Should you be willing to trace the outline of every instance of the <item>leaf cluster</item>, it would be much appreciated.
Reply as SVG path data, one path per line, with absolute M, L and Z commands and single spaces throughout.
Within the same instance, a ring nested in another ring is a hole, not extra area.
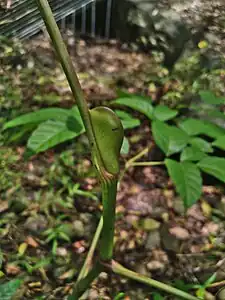
M 202 174 L 203 172 L 215 177 L 225 183 L 225 159 L 215 154 L 217 149 L 225 150 L 225 129 L 222 121 L 225 120 L 225 114 L 220 110 L 220 106 L 225 104 L 225 97 L 217 97 L 209 91 L 201 91 L 199 94 L 203 103 L 207 106 L 206 111 L 202 119 L 181 116 L 179 111 L 162 105 L 154 106 L 149 98 L 133 95 L 123 94 L 117 99 L 113 101 L 113 104 L 125 106 L 144 114 L 151 122 L 152 133 L 154 140 L 157 145 L 163 152 L 165 156 L 165 164 L 171 178 L 175 185 L 177 191 L 183 199 L 184 203 L 187 208 L 191 206 L 200 198 L 202 190 Z M 193 106 L 192 109 L 199 109 L 199 107 Z
M 151 99 L 147 97 L 120 92 L 118 94 L 118 98 L 111 102 L 111 105 L 123 108 L 128 108 L 143 114 L 151 123 L 152 134 L 155 142 L 165 155 L 165 165 L 177 191 L 183 199 L 184 203 L 187 208 L 194 204 L 201 197 L 202 187 L 202 173 L 206 173 L 219 179 L 220 181 L 225 182 L 225 159 L 215 155 L 216 148 L 225 151 L 225 128 L 221 125 L 223 122 L 214 122 L 219 120 L 225 121 L 225 114 L 220 109 L 225 102 L 225 98 L 221 97 L 217 97 L 212 93 L 208 91 L 200 91 L 200 96 L 203 104 L 206 105 L 206 118 L 183 117 L 177 109 L 172 109 L 164 105 L 153 105 Z M 8 131 L 15 127 L 19 127 L 19 132 L 23 132 L 32 127 L 33 131 L 28 140 L 26 153 L 28 156 L 42 152 L 59 144 L 77 137 L 85 131 L 77 106 L 75 106 L 71 109 L 53 108 L 41 109 L 18 117 L 4 124 L 3 130 Z M 134 117 L 126 111 L 116 109 L 115 111 L 121 120 L 125 130 L 140 126 L 140 120 Z M 129 141 L 125 137 L 121 153 L 127 154 L 129 150 Z M 200 108 L 193 105 L 191 109 L 195 110 Z

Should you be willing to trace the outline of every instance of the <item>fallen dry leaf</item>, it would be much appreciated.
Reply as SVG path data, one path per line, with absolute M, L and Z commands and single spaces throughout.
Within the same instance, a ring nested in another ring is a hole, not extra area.
M 7 275 L 18 275 L 21 271 L 20 267 L 14 264 L 13 264 L 10 263 L 6 265 L 5 270 Z
M 176 236 L 177 238 L 181 240 L 185 240 L 190 238 L 190 235 L 187 229 L 181 227 L 175 226 L 177 227 L 170 228 L 169 231 L 172 235 Z
M 217 233 L 219 229 L 219 225 L 213 222 L 209 222 L 205 224 L 202 229 L 201 232 L 204 236 L 207 236 L 211 234 L 215 234 Z
M 30 246 L 34 248 L 40 247 L 39 246 L 39 245 L 33 237 L 29 236 L 28 236 L 26 240 L 26 243 Z
M 4 211 L 8 210 L 9 206 L 7 201 L 0 201 L 0 213 L 4 212 Z

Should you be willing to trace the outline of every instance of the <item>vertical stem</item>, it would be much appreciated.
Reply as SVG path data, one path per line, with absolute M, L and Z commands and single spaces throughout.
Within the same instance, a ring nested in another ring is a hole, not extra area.
M 108 182 L 102 182 L 102 190 L 103 212 L 103 226 L 100 247 L 100 258 L 103 260 L 110 260 L 112 257 L 113 253 L 113 249 L 115 218 L 116 197 L 117 191 L 117 179 L 113 179 Z
M 55 49 L 57 53 L 68 81 L 73 94 L 75 98 L 88 136 L 91 145 L 95 143 L 94 135 L 90 118 L 88 107 L 86 102 L 76 73 L 71 59 L 69 55 L 66 47 L 64 43 L 58 27 L 55 20 L 53 15 L 49 4 L 47 0 L 36 0 L 39 7 L 40 12 L 42 16 Z
M 91 146 L 91 150 L 92 154 L 95 153 L 98 169 L 99 175 L 104 177 L 104 164 L 102 160 L 100 152 L 97 145 L 94 133 L 92 124 L 89 110 L 82 91 L 79 81 L 72 62 L 57 25 L 50 7 L 48 0 L 36 0 L 41 14 L 44 21 L 49 34 L 52 40 L 52 42 L 57 53 L 62 66 L 65 73 L 70 86 L 72 92 L 77 104 L 84 124 L 89 142 Z
M 79 281 L 80 280 L 85 277 L 88 273 L 92 263 L 93 263 L 93 256 L 102 230 L 103 224 L 103 219 L 102 216 L 100 220 L 91 245 L 88 253 L 82 268 L 80 272 L 77 280 Z
M 82 279 L 75 284 L 72 295 L 71 294 L 68 298 L 68 300 L 78 300 L 89 287 L 91 284 L 96 278 L 102 272 L 104 268 L 99 262 L 97 262 L 87 276 Z

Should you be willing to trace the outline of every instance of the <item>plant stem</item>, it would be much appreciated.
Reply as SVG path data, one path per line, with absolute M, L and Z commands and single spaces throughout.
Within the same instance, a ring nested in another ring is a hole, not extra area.
M 154 166 L 163 165 L 166 163 L 163 161 L 158 161 L 154 162 L 156 161 L 151 162 L 147 161 L 149 162 L 135 162 L 130 164 L 129 166 Z
M 116 201 L 117 187 L 117 179 L 114 179 L 109 182 L 105 181 L 106 182 L 102 182 L 102 191 L 103 213 L 103 226 L 101 239 L 100 246 L 100 256 L 101 260 L 105 261 L 111 259 L 113 254 L 113 244 L 114 236 L 115 214 Z
M 70 86 L 73 94 L 75 98 L 83 121 L 88 135 L 90 140 L 92 140 L 94 136 L 91 136 L 92 128 L 90 120 L 88 107 L 86 102 L 84 98 L 83 92 L 81 87 L 76 73 L 73 64 L 66 47 L 58 27 L 55 20 L 49 4 L 47 0 L 37 0 L 40 12 L 44 21 L 49 34 L 51 38 L 53 44 L 63 68 Z
M 177 289 L 166 284 L 147 277 L 132 271 L 124 267 L 117 262 L 116 261 L 112 261 L 111 265 L 105 265 L 115 273 L 129 278 L 139 282 L 144 283 L 155 288 L 160 289 L 166 292 L 188 300 L 199 300 L 199 298 L 198 298 L 178 289 Z
M 36 0 L 41 14 L 56 51 L 70 86 L 72 92 L 78 106 L 86 131 L 91 146 L 92 160 L 94 165 L 96 166 L 98 175 L 101 181 L 103 198 L 103 224 L 101 244 L 100 259 L 104 261 L 110 260 L 112 258 L 113 248 L 114 228 L 115 218 L 115 211 L 117 187 L 117 176 L 108 173 L 104 165 L 101 154 L 98 147 L 95 136 L 89 110 L 86 102 L 74 67 L 55 20 L 49 4 L 47 0 Z M 85 277 L 77 282 L 72 295 L 69 299 L 77 300 L 82 293 L 87 290 L 92 281 L 96 278 L 103 268 L 103 266 L 98 261 L 91 271 L 85 276 L 89 262 L 89 256 L 85 264 L 81 271 L 80 278 Z M 101 230 L 96 233 L 96 240 L 94 237 L 93 245 L 90 256 L 92 256 Z
M 132 163 L 137 161 L 137 160 L 143 156 L 148 153 L 151 148 L 151 144 L 149 148 L 149 146 L 145 148 L 140 152 L 136 155 L 130 159 L 128 161 L 126 164 L 127 165 L 133 164 Z
M 126 172 L 130 167 L 141 166 L 153 166 L 162 165 L 165 163 L 163 162 L 135 162 L 142 157 L 150 151 L 153 145 L 152 143 L 151 145 L 145 148 L 140 152 L 133 157 L 128 160 L 125 165 L 125 167 L 120 176 L 119 181 L 120 183 L 123 178 Z
M 82 268 L 79 274 L 77 281 L 79 281 L 85 277 L 88 273 L 91 265 L 92 263 L 93 256 L 102 230 L 103 224 L 103 219 L 101 216 L 101 218 L 98 225 L 93 239 L 91 245 L 84 263 Z
M 91 120 L 89 111 L 88 106 L 85 100 L 82 89 L 80 84 L 74 67 L 57 25 L 50 7 L 48 0 L 36 0 L 41 14 L 46 26 L 48 32 L 51 38 L 54 47 L 62 66 L 66 76 L 72 92 L 78 106 L 80 114 L 82 118 L 91 147 L 92 157 L 94 152 L 96 157 L 99 176 L 104 178 L 104 165 L 96 141 Z
M 225 280 L 221 280 L 223 281 L 215 282 L 213 283 L 208 286 L 207 289 L 209 288 L 213 288 L 223 286 L 225 286 Z
M 128 168 L 129 170 L 130 165 L 138 159 L 145 155 L 147 153 L 148 153 L 151 147 L 152 146 L 148 147 L 147 147 L 144 149 L 139 153 L 133 157 L 128 160 L 125 165 L 124 169 L 121 174 L 119 180 L 119 182 L 121 182 L 127 170 Z
M 98 276 L 103 270 L 104 268 L 105 267 L 98 262 L 97 262 L 92 269 L 88 274 L 88 275 L 79 281 L 77 281 L 74 287 L 72 295 L 71 294 L 68 298 L 68 300 L 78 300 L 89 287 L 93 281 L 94 280 L 98 277 Z
M 102 181 L 102 191 L 103 211 L 103 215 L 100 221 L 93 239 L 92 244 L 84 264 L 80 273 L 77 281 L 74 287 L 73 294 L 67 300 L 77 300 L 89 287 L 91 283 L 99 274 L 104 269 L 104 265 L 98 261 L 90 272 L 88 274 L 88 270 L 90 266 L 94 251 L 98 241 L 101 231 L 102 231 L 101 243 L 100 252 L 100 261 L 106 261 L 111 260 L 113 253 L 114 228 L 115 218 L 116 195 L 117 191 L 117 178 L 109 181 Z

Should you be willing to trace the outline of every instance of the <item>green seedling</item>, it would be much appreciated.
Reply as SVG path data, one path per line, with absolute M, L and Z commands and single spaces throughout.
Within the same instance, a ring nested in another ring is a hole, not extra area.
M 48 243 L 52 242 L 52 254 L 55 255 L 56 255 L 58 244 L 60 240 L 62 241 L 71 242 L 71 237 L 70 239 L 71 231 L 71 226 L 68 224 L 61 224 L 60 221 L 66 216 L 62 215 L 58 218 L 57 219 L 57 223 L 59 222 L 59 224 L 54 224 L 56 225 L 52 228 L 50 228 L 46 230 L 43 232 L 43 236 L 46 236 L 46 238 L 45 242 Z
M 68 184 L 67 189 L 68 187 L 68 192 L 70 197 L 73 197 L 75 195 L 86 197 L 96 201 L 98 201 L 98 199 L 96 195 L 95 195 L 91 192 L 80 189 L 80 184 L 76 183 L 78 184 Z
M 185 291 L 187 291 L 196 290 L 196 294 L 199 299 L 205 299 L 205 295 L 207 291 L 207 287 L 208 289 L 211 285 L 211 284 L 215 282 L 217 274 L 215 273 L 214 273 L 202 284 L 187 284 L 180 280 L 178 281 L 176 281 L 176 286 L 180 288 Z
M 124 300 L 125 298 L 125 293 L 121 292 L 115 296 L 113 300 Z
M 153 300 L 163 300 L 164 298 L 165 297 L 161 296 L 161 294 L 154 292 L 156 293 L 153 293 L 152 297 L 153 295 Z
M 16 264 L 26 269 L 26 271 L 30 274 L 38 270 L 44 269 L 44 267 L 46 267 L 50 265 L 52 261 L 52 257 L 40 258 L 37 259 L 36 257 L 29 257 L 27 256 L 26 258 L 22 259 L 19 260 L 14 262 Z

